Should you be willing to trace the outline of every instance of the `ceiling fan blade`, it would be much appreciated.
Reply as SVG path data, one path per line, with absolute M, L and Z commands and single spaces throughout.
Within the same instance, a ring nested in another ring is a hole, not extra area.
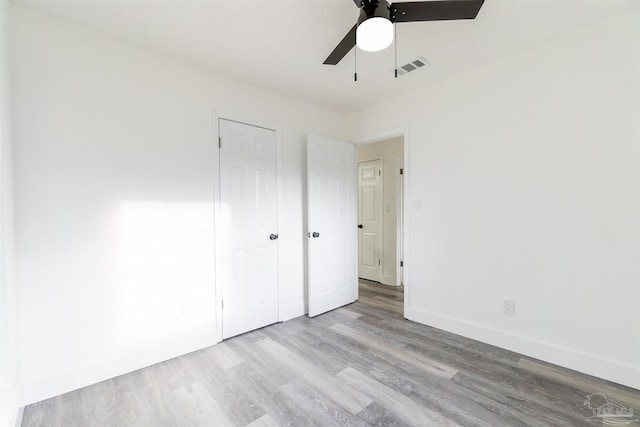
M 392 22 L 404 22 L 427 21 L 470 19 L 474 19 L 477 15 L 480 9 L 483 4 L 484 0 L 434 0 L 436 1 L 408 2 L 393 3 L 390 7 Z
M 331 65 L 337 65 L 340 61 L 356 44 L 356 31 L 357 25 L 354 26 L 345 36 L 331 53 L 322 64 Z

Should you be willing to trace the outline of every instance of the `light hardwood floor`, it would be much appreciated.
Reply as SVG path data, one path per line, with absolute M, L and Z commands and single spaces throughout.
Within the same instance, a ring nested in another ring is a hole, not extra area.
M 429 426 L 459 425 L 468 426 L 545 426 L 600 425 L 585 421 L 593 412 L 582 404 L 590 393 L 601 392 L 611 399 L 640 413 L 640 391 L 625 387 L 532 359 L 501 349 L 403 319 L 403 290 L 362 281 L 360 285 L 360 299 L 355 303 L 312 319 L 305 316 L 226 340 L 218 345 L 28 406 L 24 410 L 23 426 L 320 426 L 402 426 L 406 425 Z

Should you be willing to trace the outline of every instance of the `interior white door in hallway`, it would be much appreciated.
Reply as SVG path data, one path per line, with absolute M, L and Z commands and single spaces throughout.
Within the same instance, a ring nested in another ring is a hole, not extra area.
M 222 302 L 222 336 L 227 338 L 274 323 L 278 321 L 278 259 L 276 147 L 275 131 L 249 125 L 220 119 L 220 183 L 221 217 L 221 258 Z
M 308 278 L 309 317 L 315 316 L 355 301 L 358 297 L 357 256 L 356 166 L 355 159 L 355 148 L 354 144 L 313 135 L 309 135 L 307 143 L 308 169 Z
M 382 196 L 381 173 L 381 161 L 377 159 L 358 163 L 358 274 L 360 278 L 380 282 L 382 277 Z

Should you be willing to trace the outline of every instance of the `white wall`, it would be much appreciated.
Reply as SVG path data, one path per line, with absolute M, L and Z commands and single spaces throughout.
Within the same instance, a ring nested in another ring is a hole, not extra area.
M 13 217 L 12 151 L 11 130 L 9 58 L 9 5 L 8 1 L 0 0 L 0 7 L 0 426 L 15 426 L 18 412 L 20 393 L 17 302 L 15 274 Z
M 214 343 L 218 334 L 216 328 L 213 239 L 215 159 L 213 115 L 274 127 L 280 132 L 282 185 L 279 224 L 281 313 L 283 320 L 304 313 L 304 260 L 305 140 L 308 132 L 350 140 L 350 127 L 344 117 L 209 72 L 37 13 L 22 5 L 12 5 L 13 43 L 16 223 L 22 374 L 26 404 Z
M 382 159 L 382 201 L 383 205 L 382 266 L 382 283 L 388 285 L 397 285 L 397 208 L 396 186 L 399 175 L 396 164 L 397 157 L 404 155 L 404 148 L 403 137 L 396 137 L 388 140 L 365 144 L 358 144 L 357 149 L 357 162 L 377 157 Z
M 407 173 L 412 192 L 406 210 L 411 224 L 406 298 L 408 318 L 640 389 L 640 320 L 637 309 L 640 300 L 639 155 L 639 19 L 632 14 L 598 25 L 436 84 L 409 96 L 391 100 L 360 111 L 356 117 L 356 139 L 408 124 L 410 130 Z M 514 317 L 501 314 L 504 298 L 516 300 Z

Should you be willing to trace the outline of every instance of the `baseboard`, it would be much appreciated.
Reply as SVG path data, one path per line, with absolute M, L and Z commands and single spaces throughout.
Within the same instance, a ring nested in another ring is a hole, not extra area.
M 405 317 L 410 320 L 460 335 L 564 367 L 601 378 L 640 390 L 640 366 L 635 366 L 589 353 L 516 334 L 479 324 L 433 312 L 406 306 L 405 311 Z
M 208 328 L 207 330 L 175 337 L 152 346 L 106 360 L 101 361 L 27 382 L 23 383 L 21 405 L 24 406 L 84 387 L 189 353 L 214 345 L 219 341 L 216 330 Z
M 279 311 L 279 320 L 283 322 L 303 315 L 308 312 L 305 304 L 302 302 L 297 304 L 281 307 Z
M 0 426 L 19 427 L 22 423 L 22 416 L 24 408 L 21 404 L 21 389 L 19 386 L 14 388 L 0 391 Z

